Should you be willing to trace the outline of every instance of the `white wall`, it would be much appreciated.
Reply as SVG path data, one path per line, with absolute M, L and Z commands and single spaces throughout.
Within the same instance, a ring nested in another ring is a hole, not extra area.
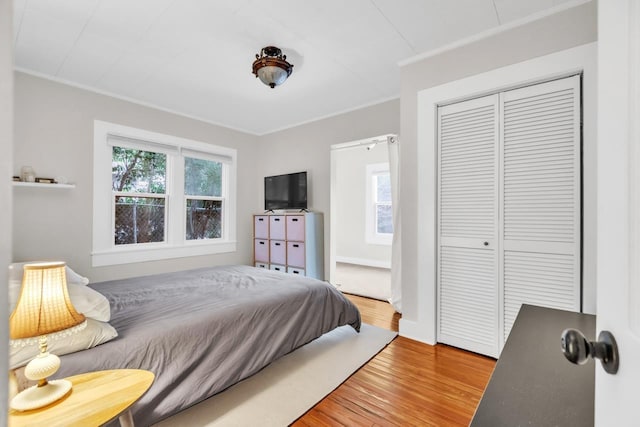
M 262 198 L 254 171 L 257 137 L 157 110 L 21 73 L 15 73 L 15 136 L 13 173 L 18 175 L 22 165 L 31 165 L 39 176 L 66 176 L 70 182 L 76 183 L 76 188 L 67 190 L 16 188 L 14 192 L 13 243 L 13 261 L 49 259 L 64 260 L 77 271 L 95 281 L 189 269 L 211 265 L 251 263 L 252 253 L 252 214 L 256 200 Z M 160 261 L 92 268 L 91 263 L 92 233 L 93 127 L 95 119 L 238 149 L 237 252 L 225 254 L 172 259 Z
M 330 194 L 330 149 L 331 145 L 363 139 L 378 135 L 398 133 L 400 122 L 399 100 L 393 100 L 380 104 L 266 135 L 260 138 L 257 155 L 260 160 L 256 163 L 255 184 L 262 190 L 254 202 L 253 210 L 260 213 L 263 209 L 263 177 L 271 175 L 307 170 L 309 183 L 309 209 L 324 213 L 325 249 L 325 277 L 329 276 Z
M 596 21 L 596 3 L 591 2 L 487 37 L 401 67 L 401 125 L 402 149 L 400 161 L 402 225 L 402 273 L 403 317 L 401 327 L 401 334 L 429 341 L 433 331 L 423 331 L 425 324 L 435 324 L 435 273 L 435 157 L 434 147 L 419 146 L 418 131 L 420 120 L 429 120 L 429 117 L 419 117 L 418 96 L 421 91 L 451 82 L 591 42 L 597 40 Z M 596 200 L 593 173 L 596 161 L 593 147 L 585 147 L 584 157 L 585 215 L 584 223 L 585 233 L 592 235 L 595 231 L 595 206 Z M 585 238 L 585 258 L 595 260 L 595 243 L 588 244 Z M 587 280 L 594 276 L 593 264 L 585 262 L 583 277 Z M 592 297 L 595 292 L 595 285 L 585 291 Z M 596 101 L 593 95 L 588 101 L 592 110 Z M 422 197 L 424 191 L 430 192 L 431 196 Z M 593 93 L 595 85 L 587 89 Z
M 12 23 L 12 0 L 0 0 L 0 198 L 2 205 L 0 212 L 0 272 L 0 301 L 5 302 L 7 298 L 8 280 L 8 265 L 11 260 L 12 208 L 12 190 L 10 178 L 12 174 L 13 128 L 13 63 L 12 42 L 13 38 Z M 8 309 L 7 304 L 0 303 L 0 385 L 0 425 L 7 425 L 8 391 L 7 387 L 8 381 Z
M 18 174 L 22 165 L 32 165 L 39 176 L 65 176 L 77 186 L 70 190 L 19 188 L 14 191 L 13 243 L 13 261 L 41 259 L 59 259 L 65 261 L 80 273 L 95 281 L 182 270 L 210 265 L 235 264 L 250 264 L 252 257 L 252 214 L 263 210 L 263 176 L 309 170 L 309 209 L 325 213 L 325 269 L 328 265 L 330 145 L 399 131 L 399 99 L 260 137 L 250 135 L 131 103 L 23 73 L 15 72 L 15 138 L 12 174 Z M 92 169 L 93 123 L 95 119 L 230 147 L 238 149 L 237 252 L 228 254 L 174 259 L 161 261 L 92 268 L 90 259 L 92 232 Z
M 336 209 L 337 217 L 334 222 L 336 229 L 336 256 L 338 262 L 353 262 L 361 260 L 375 266 L 390 265 L 391 255 L 391 245 L 370 244 L 366 242 L 367 176 L 367 165 L 389 162 L 387 143 L 379 143 L 372 150 L 367 150 L 366 146 L 340 149 L 335 152 L 336 193 Z

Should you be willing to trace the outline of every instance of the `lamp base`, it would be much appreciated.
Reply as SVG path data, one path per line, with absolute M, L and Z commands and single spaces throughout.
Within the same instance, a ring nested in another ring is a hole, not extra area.
M 70 392 L 72 385 L 70 381 L 62 379 L 49 381 L 46 385 L 39 387 L 37 385 L 28 388 L 22 391 L 11 400 L 10 407 L 15 410 L 20 411 L 24 411 L 31 410 L 43 407 L 53 403 L 62 398 Z

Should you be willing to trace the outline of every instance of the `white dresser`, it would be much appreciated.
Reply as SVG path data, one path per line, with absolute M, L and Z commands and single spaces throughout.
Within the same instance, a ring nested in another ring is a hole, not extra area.
M 323 217 L 322 213 L 310 212 L 306 213 L 292 213 L 264 214 L 254 215 L 254 266 L 292 274 L 296 274 L 324 280 L 324 244 Z

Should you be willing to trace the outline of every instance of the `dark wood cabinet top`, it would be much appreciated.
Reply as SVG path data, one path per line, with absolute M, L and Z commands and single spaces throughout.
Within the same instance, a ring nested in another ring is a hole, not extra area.
M 528 305 L 523 304 L 471 423 L 471 427 L 530 426 L 594 426 L 595 363 L 592 359 L 580 366 L 572 364 L 564 357 L 561 348 L 561 333 L 566 328 L 580 329 L 589 340 L 594 340 L 596 327 L 595 316 Z

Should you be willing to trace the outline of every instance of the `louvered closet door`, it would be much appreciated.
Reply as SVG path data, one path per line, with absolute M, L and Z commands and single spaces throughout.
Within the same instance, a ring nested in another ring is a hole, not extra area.
M 503 271 L 502 294 L 502 345 L 510 331 L 521 304 L 525 303 L 574 311 L 580 311 L 580 231 L 581 227 L 580 174 L 580 116 L 580 76 L 567 78 L 502 93 L 502 136 L 503 154 L 501 204 L 503 208 L 502 224 L 503 252 L 501 262 Z
M 497 257 L 495 245 L 497 240 L 497 199 L 498 95 L 494 95 L 438 108 L 439 193 L 438 316 L 438 341 L 496 357 L 499 343 Z

